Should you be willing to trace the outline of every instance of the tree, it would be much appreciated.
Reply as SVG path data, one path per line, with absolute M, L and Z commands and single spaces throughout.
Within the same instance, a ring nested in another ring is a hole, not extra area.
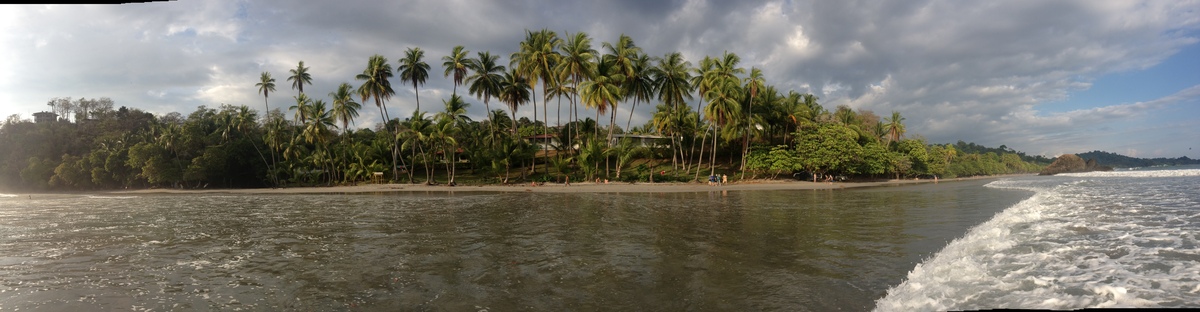
M 419 94 L 418 85 L 423 85 L 427 80 L 430 67 L 427 63 L 422 60 L 424 56 L 424 51 L 417 47 L 406 49 L 405 57 L 399 60 L 400 65 L 397 69 L 400 73 L 402 81 L 406 81 L 412 83 L 414 90 L 414 94 L 416 98 L 416 108 L 419 112 Z
M 905 128 L 903 124 L 904 119 L 899 112 L 893 111 L 891 117 L 885 119 L 884 127 L 889 141 L 889 146 L 892 143 L 899 142 L 905 131 Z
M 531 87 L 528 81 L 520 74 L 515 70 L 511 70 L 505 74 L 500 85 L 500 92 L 498 95 L 499 99 L 507 104 L 512 115 L 512 133 L 514 136 L 517 134 L 516 113 L 518 106 L 523 105 L 531 99 Z
M 532 87 L 540 81 L 542 85 L 543 97 L 543 116 L 544 128 L 542 134 L 548 134 L 548 111 L 549 86 L 558 82 L 553 70 L 557 63 L 560 56 L 555 50 L 561 41 L 554 32 L 546 29 L 535 32 L 526 30 L 526 39 L 520 43 L 520 50 L 510 55 L 510 67 L 516 68 L 517 72 L 521 73 L 530 83 Z M 534 106 L 534 122 L 538 121 L 536 100 Z M 536 158 L 533 167 L 536 171 Z
M 264 95 L 264 104 L 265 108 L 264 113 L 264 118 L 269 110 L 269 105 L 267 101 L 270 92 L 274 92 L 276 90 L 275 79 L 271 77 L 270 72 L 262 72 L 260 78 L 260 82 L 256 84 L 260 93 Z
M 466 77 L 469 65 L 468 51 L 464 50 L 464 46 L 455 46 L 449 55 L 442 57 L 443 63 L 443 67 L 445 68 L 444 77 L 448 77 L 453 74 L 453 81 L 454 85 L 452 94 L 456 95 L 457 86 L 461 85 Z
M 477 53 L 478 58 L 469 60 L 468 64 L 473 74 L 466 79 L 469 86 L 469 93 L 481 98 L 485 104 L 485 109 L 490 112 L 489 98 L 499 95 L 506 70 L 505 66 L 496 63 L 499 56 L 491 54 L 485 51 Z
M 603 61 L 597 60 L 598 64 L 595 77 L 591 80 L 584 82 L 580 85 L 580 97 L 585 106 L 597 109 L 597 120 L 611 108 L 615 114 L 611 114 L 609 127 L 608 142 L 611 142 L 614 127 L 616 103 L 623 98 L 622 90 L 619 84 L 625 79 L 625 75 L 620 73 L 614 62 Z
M 306 84 L 312 85 L 312 78 L 308 71 L 309 68 L 304 66 L 304 62 L 300 61 L 296 69 L 289 70 L 292 75 L 288 77 L 288 81 L 292 81 L 292 86 L 294 89 L 298 89 L 300 94 L 303 94 L 303 85 Z
M 749 144 L 751 128 L 753 123 L 751 119 L 753 115 L 753 103 L 757 96 L 760 89 L 764 88 L 765 80 L 760 69 L 752 66 L 749 76 L 745 78 L 745 89 L 748 94 L 749 98 L 747 102 L 748 106 L 746 112 L 746 128 L 743 141 L 743 146 L 741 168 L 742 170 L 740 179 L 744 179 L 746 163 L 746 157 L 749 150 Z
M 631 130 L 631 123 L 637 104 L 641 101 L 649 102 L 654 96 L 655 91 L 652 74 L 654 68 L 650 63 L 650 58 L 645 54 L 639 54 L 632 60 L 633 68 L 632 75 L 627 77 L 624 87 L 624 93 L 627 99 L 632 99 L 633 102 L 630 108 L 630 114 L 628 119 L 626 128 Z
M 364 80 L 363 84 L 359 87 L 358 92 L 364 102 L 369 98 L 374 98 L 376 106 L 380 109 L 381 115 L 385 129 L 389 118 L 384 107 L 383 101 L 390 98 L 394 93 L 389 80 L 393 75 L 391 66 L 387 63 L 387 59 L 380 55 L 376 54 L 369 59 L 367 67 L 362 74 L 356 76 L 356 80 Z M 391 165 L 393 173 L 393 178 L 397 178 L 396 160 L 398 152 L 393 144 L 392 152 L 393 160 Z
M 559 81 L 569 78 L 572 82 L 572 88 L 576 95 L 572 99 L 573 121 L 578 121 L 578 114 L 579 86 L 582 81 L 590 79 L 593 75 L 595 66 L 594 61 L 597 57 L 597 51 L 591 48 L 591 40 L 585 32 L 578 32 L 573 35 L 566 34 L 567 39 L 561 42 L 559 48 L 562 56 L 556 69 L 560 78 Z M 575 130 L 575 136 L 578 136 L 578 130 Z M 572 114 L 569 114 L 569 119 L 571 119 Z M 573 124 L 572 121 L 567 124 Z
M 350 135 L 349 125 L 359 115 L 358 111 L 362 105 L 354 100 L 353 87 L 348 83 L 343 83 L 338 86 L 337 90 L 329 94 L 332 100 L 331 117 L 335 120 L 342 122 L 342 133 L 349 143 Z M 342 154 L 343 166 L 349 158 L 347 154 Z

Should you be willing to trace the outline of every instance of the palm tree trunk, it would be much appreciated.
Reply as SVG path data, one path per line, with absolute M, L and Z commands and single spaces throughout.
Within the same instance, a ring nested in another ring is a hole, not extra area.
M 706 128 L 701 137 L 701 141 L 702 143 L 699 155 L 696 162 L 696 169 L 694 179 L 698 179 L 698 176 L 703 159 L 703 153 L 705 149 L 707 140 L 708 130 Z M 694 141 L 692 145 L 694 150 Z

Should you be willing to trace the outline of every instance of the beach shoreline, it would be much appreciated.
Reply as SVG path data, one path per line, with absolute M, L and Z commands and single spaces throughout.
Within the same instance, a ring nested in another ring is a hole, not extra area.
M 525 192 L 548 193 L 669 193 L 692 192 L 730 191 L 785 190 L 833 190 L 934 183 L 951 183 L 970 180 L 993 179 L 1026 175 L 1002 175 L 933 180 L 926 179 L 918 180 L 907 179 L 865 182 L 813 182 L 786 180 L 755 180 L 717 185 L 709 185 L 698 183 L 635 183 L 615 182 L 605 183 L 585 182 L 566 184 L 556 183 L 534 184 L 486 185 L 460 185 L 456 186 L 413 184 L 369 184 L 350 186 L 232 189 L 146 189 L 109 191 L 96 193 L 119 195 L 144 194 L 349 194 L 372 193 L 425 192 Z

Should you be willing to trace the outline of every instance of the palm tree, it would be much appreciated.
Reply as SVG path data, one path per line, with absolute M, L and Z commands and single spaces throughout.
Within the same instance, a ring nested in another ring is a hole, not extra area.
M 531 87 L 528 81 L 519 73 L 515 69 L 505 73 L 500 85 L 500 92 L 497 97 L 507 104 L 512 115 L 512 132 L 515 137 L 517 133 L 516 117 L 515 114 L 519 105 L 523 105 L 531 99 Z
M 269 92 L 273 92 L 276 90 L 275 79 L 271 77 L 270 72 L 263 72 L 260 77 L 260 82 L 255 85 L 259 88 L 259 93 L 262 93 L 264 96 L 264 105 L 266 110 L 264 110 L 264 118 L 266 117 L 269 110 L 269 105 L 267 101 Z
M 654 96 L 655 91 L 652 74 L 653 72 L 653 67 L 650 63 L 650 57 L 645 54 L 638 54 L 632 61 L 634 70 L 632 75 L 627 77 L 627 81 L 624 84 L 624 92 L 627 98 L 631 98 L 633 102 L 630 108 L 630 114 L 627 123 L 626 130 L 631 129 L 631 122 L 637 104 L 641 101 L 649 102 Z
M 651 72 L 653 88 L 658 91 L 659 100 L 663 103 L 668 105 L 673 113 L 666 115 L 682 118 L 686 115 L 681 113 L 680 105 L 684 105 L 693 98 L 692 93 L 695 87 L 690 83 L 691 77 L 691 64 L 683 59 L 682 55 L 678 52 L 666 54 L 663 58 L 658 59 L 658 64 Z M 684 133 L 679 129 L 673 129 L 672 142 L 673 148 L 682 146 L 682 141 L 676 143 L 675 136 Z M 683 121 L 679 120 L 671 124 L 682 125 Z M 681 157 L 685 162 L 685 171 L 687 167 L 687 158 Z M 683 156 L 681 147 L 678 152 Z
M 348 132 L 348 124 L 352 122 L 359 115 L 358 110 L 361 109 L 361 104 L 355 101 L 353 97 L 353 87 L 348 83 L 343 83 L 338 86 L 337 90 L 329 94 L 332 100 L 332 108 L 331 110 L 333 118 L 341 122 L 343 132 Z
M 744 135 L 742 156 L 740 169 L 741 171 L 739 179 L 744 179 L 745 169 L 749 143 L 752 124 L 753 108 L 753 103 L 757 96 L 760 89 L 764 87 L 765 81 L 761 70 L 752 66 L 749 76 L 745 78 L 745 89 L 749 96 L 748 105 L 746 112 L 746 129 Z
M 454 75 L 453 80 L 454 85 L 452 94 L 456 95 L 457 86 L 461 85 L 466 77 L 469 66 L 468 51 L 464 50 L 464 46 L 455 46 L 450 54 L 442 57 L 444 69 L 445 67 L 444 77 L 448 77 L 452 74 Z
M 400 65 L 396 69 L 400 71 L 402 81 L 411 82 L 414 88 L 414 94 L 416 97 L 416 108 L 419 112 L 419 98 L 418 85 L 423 85 L 427 80 L 430 67 L 426 62 L 422 61 L 425 52 L 418 47 L 406 49 L 405 57 L 399 60 Z
M 625 80 L 625 76 L 619 72 L 614 62 L 597 60 L 598 64 L 595 77 L 591 80 L 582 83 L 580 86 L 581 99 L 585 106 L 594 107 L 597 111 L 597 121 L 600 115 L 605 114 L 611 106 L 614 113 L 610 117 L 610 121 L 608 138 L 608 142 L 611 142 L 613 133 L 615 117 L 615 113 L 617 102 L 623 98 L 623 91 L 620 87 L 621 82 Z
M 342 125 L 342 133 L 345 138 L 350 138 L 349 124 L 359 115 L 358 111 L 362 105 L 354 100 L 353 87 L 348 83 L 341 83 L 336 91 L 329 94 L 332 100 L 331 116 L 334 120 L 341 121 Z M 343 161 L 349 159 L 349 155 L 343 154 Z M 343 140 L 348 143 L 347 145 L 352 146 L 348 140 Z
M 356 80 L 364 80 L 363 84 L 359 87 L 358 92 L 364 102 L 369 98 L 374 98 L 376 106 L 380 109 L 384 129 L 388 129 L 387 124 L 388 120 L 390 119 L 384 106 L 383 101 L 390 98 L 394 93 L 389 80 L 393 75 L 392 69 L 386 58 L 377 54 L 370 57 L 367 67 L 362 74 L 356 76 Z M 392 154 L 392 163 L 393 179 L 397 178 L 398 171 L 396 167 L 396 163 L 398 151 L 393 143 Z
M 891 118 L 885 118 L 884 131 L 885 129 L 889 142 L 889 146 L 892 143 L 898 142 L 905 132 L 905 127 L 902 122 L 906 119 L 897 111 L 893 111 Z
M 578 113 L 579 85 L 581 81 L 590 79 L 593 75 L 595 65 L 594 61 L 599 53 L 591 47 L 591 40 L 585 32 L 578 32 L 573 35 L 566 34 L 567 39 L 560 43 L 559 50 L 563 53 L 556 69 L 561 81 L 570 78 L 573 82 L 571 87 L 574 89 L 575 95 L 571 100 L 572 110 L 575 112 L 572 121 L 578 121 Z M 578 136 L 578 131 L 577 129 L 574 136 Z M 569 120 L 568 124 L 573 124 Z M 571 119 L 571 113 L 568 118 Z
M 703 75 L 707 82 L 703 85 L 708 88 L 703 94 L 709 103 L 704 112 L 707 118 L 716 125 L 718 130 L 723 128 L 735 119 L 740 112 L 740 101 L 739 97 L 741 87 L 736 75 L 744 72 L 743 68 L 736 67 L 741 59 L 735 54 L 726 52 L 720 60 L 715 60 L 710 70 Z M 713 152 L 710 156 L 710 174 L 715 174 L 715 155 L 717 146 L 717 137 L 714 131 L 713 144 Z
M 542 118 L 544 127 L 543 134 L 549 134 L 548 123 L 548 111 L 549 85 L 554 84 L 557 77 L 553 70 L 561 56 L 555 50 L 561 41 L 554 32 L 546 29 L 535 32 L 526 30 L 526 39 L 520 43 L 520 50 L 510 55 L 510 66 L 515 68 L 534 86 L 541 80 L 543 93 L 543 114 Z M 538 121 L 536 99 L 534 105 L 534 122 Z M 536 170 L 536 159 L 533 169 Z M 547 152 L 544 157 L 549 157 Z
M 304 66 L 304 62 L 299 60 L 298 68 L 290 70 L 292 76 L 289 76 L 287 80 L 292 82 L 292 86 L 294 89 L 298 89 L 300 94 L 303 94 L 303 85 L 306 84 L 312 85 L 312 78 L 308 71 L 309 68 Z
M 485 104 L 485 109 L 490 112 L 489 98 L 500 95 L 501 83 L 504 79 L 503 75 L 506 71 L 505 65 L 497 65 L 498 56 L 485 52 L 477 52 L 478 58 L 474 59 L 469 59 L 467 64 L 473 74 L 467 77 L 466 81 L 469 85 L 469 93 L 481 98 Z
M 393 75 L 392 69 L 386 58 L 377 54 L 372 56 L 369 60 L 367 68 L 360 74 L 355 79 L 365 81 L 359 87 L 357 91 L 364 102 L 369 99 L 373 98 L 377 107 L 380 111 L 382 120 L 385 127 L 389 119 L 390 119 L 382 101 L 390 99 L 395 93 L 390 84 L 390 79 Z
M 307 119 L 309 115 L 307 111 L 312 102 L 312 100 L 305 94 L 302 93 L 295 97 L 296 101 L 296 104 L 289 107 L 289 110 L 295 111 L 295 120 L 298 124 L 302 125 L 307 123 Z

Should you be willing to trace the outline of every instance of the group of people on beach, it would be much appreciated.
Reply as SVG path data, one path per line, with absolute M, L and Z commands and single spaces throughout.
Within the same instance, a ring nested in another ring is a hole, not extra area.
M 722 185 L 727 183 L 727 175 L 723 174 L 719 176 L 715 175 L 711 175 L 709 176 L 708 185 L 712 186 L 715 185 Z

